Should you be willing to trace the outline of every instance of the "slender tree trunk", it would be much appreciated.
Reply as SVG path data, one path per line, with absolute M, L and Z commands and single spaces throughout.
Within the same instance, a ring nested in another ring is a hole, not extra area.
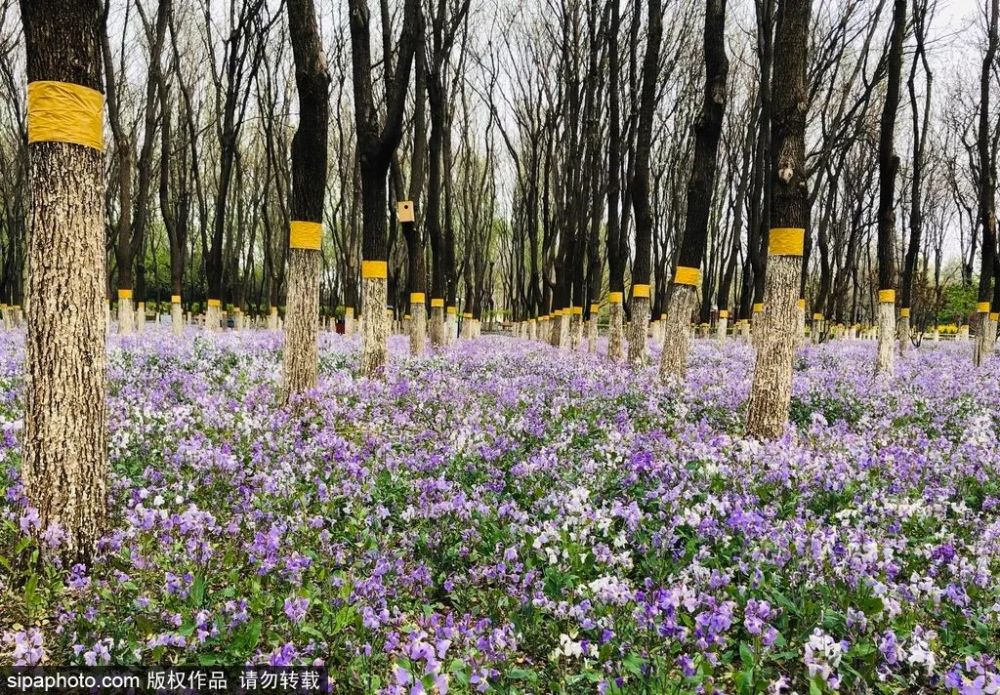
M 91 558 L 105 522 L 108 469 L 107 442 L 105 319 L 103 104 L 101 63 L 101 12 L 97 0 L 21 0 L 21 11 L 27 54 L 30 171 L 31 195 L 28 216 L 28 321 L 26 345 L 26 390 L 23 477 L 29 503 L 39 511 L 36 533 L 59 528 L 66 536 L 54 553 L 72 561 Z M 50 111 L 57 104 L 73 122 L 89 132 L 90 138 L 67 138 L 46 128 L 44 112 L 35 111 L 43 105 Z
M 608 358 L 612 361 L 621 361 L 624 356 L 623 346 L 624 340 L 623 325 L 624 267 L 623 237 L 619 215 L 619 207 L 622 193 L 620 177 L 621 165 L 621 129 L 618 43 L 620 27 L 620 10 L 618 2 L 613 1 L 608 4 L 611 15 L 606 38 L 609 74 L 608 83 L 608 107 L 609 111 L 608 130 L 608 182 L 607 187 L 608 211 L 606 248 L 609 272 L 609 329 Z
M 418 0 L 406 0 L 402 32 L 398 45 L 398 57 L 391 80 L 386 79 L 385 122 L 380 130 L 372 86 L 372 64 L 368 7 L 362 0 L 349 0 L 355 118 L 357 134 L 357 151 L 360 164 L 363 231 L 362 236 L 362 302 L 364 314 L 361 371 L 368 377 L 382 376 L 388 357 L 388 321 L 385 311 L 388 292 L 387 281 L 387 188 L 386 175 L 401 137 L 406 96 L 418 34 L 418 17 L 420 10 Z M 389 32 L 391 27 L 383 27 L 383 31 Z
M 992 278 L 997 250 L 996 214 L 995 207 L 996 165 L 991 145 L 993 138 L 990 111 L 990 95 L 992 76 L 998 48 L 998 0 L 991 0 L 990 7 L 987 49 L 983 59 L 980 83 L 980 101 L 977 145 L 979 161 L 978 221 L 982 231 L 981 269 L 978 294 L 977 317 L 978 328 L 973 351 L 973 362 L 978 367 L 992 351 L 995 341 L 996 326 L 990 327 L 991 302 L 992 296 L 991 279 L 1000 283 L 1000 279 Z
M 316 386 L 318 371 L 318 353 L 323 205 L 326 185 L 330 79 L 317 23 L 313 0 L 288 0 L 287 5 L 299 103 L 299 125 L 292 142 L 292 197 L 290 209 L 292 219 L 289 241 L 289 261 L 284 358 L 284 395 L 286 399 Z
M 890 375 L 894 372 L 894 344 L 896 340 L 895 293 L 896 280 L 894 239 L 895 233 L 894 188 L 899 159 L 894 152 L 894 132 L 899 100 L 907 0 L 894 0 L 892 33 L 888 61 L 887 89 L 881 123 L 879 147 L 879 183 L 880 187 L 878 219 L 879 301 L 879 325 L 878 344 L 875 373 Z
M 779 6 L 774 51 L 774 91 L 771 131 L 771 219 L 774 227 L 769 234 L 769 249 L 760 334 L 748 407 L 746 432 L 750 437 L 775 438 L 781 435 L 787 425 L 791 395 L 792 363 L 798 341 L 795 317 L 808 213 L 805 162 L 805 129 L 808 104 L 806 75 L 810 9 L 810 0 L 784 0 Z
M 633 284 L 631 310 L 631 328 L 629 336 L 629 361 L 633 364 L 642 364 L 647 358 L 646 344 L 650 311 L 650 263 L 652 230 L 653 226 L 650 185 L 650 156 L 653 121 L 657 101 L 660 46 L 662 31 L 662 12 L 660 0 L 648 0 L 648 26 L 646 53 L 644 57 L 636 143 L 635 170 L 632 193 L 632 200 L 635 217 L 636 256 L 633 268 Z
M 665 324 L 660 369 L 661 380 L 684 380 L 686 367 L 690 318 L 697 299 L 697 288 L 701 280 L 700 267 L 703 259 L 708 232 L 709 217 L 716 177 L 718 146 L 721 135 L 726 101 L 728 65 L 725 49 L 725 22 L 726 0 L 708 0 L 706 7 L 703 41 L 706 72 L 703 106 L 695 126 L 695 152 L 687 190 L 687 211 L 684 231 Z

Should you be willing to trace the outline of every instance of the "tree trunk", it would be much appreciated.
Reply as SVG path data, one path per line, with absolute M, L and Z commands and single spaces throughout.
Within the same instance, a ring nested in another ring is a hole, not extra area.
M 329 106 L 328 92 L 330 81 L 318 28 L 313 0 L 288 0 L 287 6 L 299 104 L 299 125 L 292 142 L 292 187 L 291 214 L 284 361 L 284 396 L 286 400 L 316 385 L 318 372 L 318 353 L 323 205 L 326 183 Z
M 362 282 L 362 303 L 364 307 L 364 319 L 362 323 L 362 339 L 363 347 L 361 361 L 361 373 L 368 378 L 382 378 L 387 363 L 388 351 L 387 343 L 389 324 L 385 311 L 387 300 L 387 284 L 385 278 L 373 277 L 363 277 Z
M 632 201 L 635 218 L 636 257 L 633 266 L 633 284 L 629 341 L 629 361 L 634 365 L 645 363 L 647 357 L 646 342 L 650 312 L 650 263 L 652 230 L 653 224 L 650 185 L 650 156 L 653 122 L 657 101 L 660 46 L 662 34 L 662 12 L 660 0 L 649 0 L 647 8 L 648 20 L 646 49 L 642 69 L 642 81 L 636 139 L 635 170 L 632 192 Z
M 878 345 L 875 373 L 890 375 L 894 372 L 894 343 L 896 339 L 895 310 L 895 252 L 894 248 L 895 226 L 894 195 L 896 175 L 900 162 L 894 151 L 894 132 L 899 100 L 907 0 L 895 0 L 894 5 L 892 30 L 888 60 L 887 88 L 880 128 L 879 153 L 879 197 L 878 220 L 879 300 L 880 304 Z
M 422 295 L 419 300 L 414 300 L 412 296 L 410 306 L 411 319 L 409 328 L 410 332 L 410 352 L 412 356 L 419 357 L 423 355 L 426 349 L 427 324 L 426 307 L 425 302 Z
M 175 335 L 182 335 L 183 331 L 183 309 L 180 295 L 173 295 L 171 299 L 171 312 L 172 330 Z
M 979 163 L 978 220 L 982 230 L 982 261 L 978 293 L 980 326 L 973 351 L 973 361 L 978 367 L 992 350 L 995 340 L 995 331 L 988 331 L 992 294 L 990 283 L 994 269 L 997 243 L 995 200 L 996 171 L 995 156 L 991 146 L 993 140 L 990 107 L 990 90 L 996 55 L 1000 41 L 998 34 L 998 15 L 1000 11 L 998 0 L 992 0 L 990 7 L 987 50 L 984 56 L 980 81 L 980 99 L 977 144 Z
M 695 307 L 697 296 L 696 286 L 689 284 L 683 284 L 675 282 L 670 297 L 664 329 L 664 338 L 660 366 L 660 377 L 663 382 L 673 381 L 682 382 L 685 375 L 689 342 L 688 338 L 691 313 Z
M 29 272 L 27 289 L 26 388 L 23 477 L 29 503 L 38 510 L 37 535 L 58 528 L 66 535 L 57 549 L 43 548 L 70 561 L 90 559 L 105 522 L 108 469 L 107 444 L 105 313 L 103 108 L 100 35 L 100 9 L 97 0 L 21 0 L 21 13 L 27 52 L 30 172 L 31 195 L 28 216 L 28 252 Z M 83 126 L 91 138 L 67 138 L 65 133 L 52 132 L 34 97 L 40 97 L 48 111 L 56 104 L 76 126 Z
M 774 92 L 771 131 L 771 219 L 774 227 L 769 234 L 769 251 L 755 365 L 748 406 L 746 431 L 749 436 L 759 438 L 776 438 L 782 434 L 788 420 L 792 380 L 792 363 L 798 340 L 795 317 L 799 289 L 807 213 L 807 198 L 804 137 L 808 104 L 806 77 L 810 9 L 810 0 L 784 0 L 779 8 L 774 50 Z
M 430 334 L 432 346 L 439 348 L 445 346 L 445 338 L 444 333 L 445 329 L 444 320 L 444 316 L 443 299 L 435 298 L 432 302 L 430 325 Z
M 685 375 L 688 346 L 688 330 L 691 314 L 697 299 L 696 289 L 701 280 L 700 268 L 703 260 L 708 230 L 709 217 L 716 176 L 718 145 L 720 140 L 726 101 L 726 85 L 728 73 L 728 61 L 725 51 L 725 22 L 726 0 L 710 0 L 706 7 L 703 41 L 706 70 L 706 78 L 701 112 L 695 125 L 695 152 L 687 190 L 685 226 L 665 325 L 661 325 L 664 332 L 660 371 L 661 379 L 683 381 Z
M 612 292 L 609 296 L 609 329 L 608 358 L 612 361 L 616 362 L 621 361 L 624 357 L 624 351 L 623 347 L 624 339 L 624 316 L 622 300 L 622 293 L 618 292 Z

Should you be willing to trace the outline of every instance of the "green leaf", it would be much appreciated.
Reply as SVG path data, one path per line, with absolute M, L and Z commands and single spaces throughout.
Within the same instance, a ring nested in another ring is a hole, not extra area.
M 639 677 L 642 675 L 642 668 L 646 661 L 634 653 L 629 653 L 623 660 L 622 664 L 626 670 L 633 675 Z
M 519 668 L 513 668 L 507 673 L 509 680 L 526 681 L 534 683 L 538 681 L 538 674 L 531 670 Z
M 204 575 L 199 574 L 195 577 L 191 593 L 191 599 L 194 606 L 201 606 L 203 602 L 206 588 L 206 581 Z
M 740 642 L 739 649 L 740 656 L 744 667 L 751 670 L 756 661 L 752 648 L 746 642 Z

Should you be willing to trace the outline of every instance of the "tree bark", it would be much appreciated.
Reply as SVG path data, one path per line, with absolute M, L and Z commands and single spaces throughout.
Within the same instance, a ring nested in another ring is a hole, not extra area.
M 660 0 L 649 0 L 646 50 L 642 68 L 642 80 L 636 141 L 635 170 L 632 192 L 632 201 L 635 218 L 636 255 L 633 267 L 633 286 L 629 340 L 629 361 L 633 364 L 642 364 L 647 358 L 646 342 L 650 312 L 650 299 L 649 292 L 652 230 L 653 226 L 650 185 L 650 157 L 653 121 L 657 101 L 660 46 L 662 34 L 662 12 Z
M 39 511 L 38 534 L 58 526 L 66 537 L 54 553 L 72 561 L 90 559 L 105 522 L 107 485 L 106 336 L 104 238 L 104 159 L 101 149 L 62 142 L 32 142 L 30 149 L 29 263 L 26 362 L 26 393 L 23 474 L 29 503 Z M 102 92 L 101 13 L 97 0 L 21 0 L 21 13 L 27 50 L 28 83 L 49 80 L 71 83 Z
M 688 328 L 697 297 L 696 288 L 701 281 L 700 268 L 703 260 L 708 230 L 709 216 L 715 184 L 718 149 L 722 128 L 726 101 L 728 62 L 725 50 L 725 22 L 726 0 L 709 0 L 706 5 L 703 41 L 706 76 L 701 112 L 695 125 L 695 151 L 687 191 L 685 227 L 681 241 L 678 263 L 665 324 L 660 369 L 661 380 L 684 380 L 688 347 Z
M 807 198 L 804 137 L 808 104 L 806 76 L 810 10 L 810 0 L 784 0 L 779 8 L 774 49 L 774 92 L 771 128 L 771 219 L 774 227 L 769 234 L 769 253 L 754 372 L 748 406 L 746 433 L 750 436 L 765 439 L 780 437 L 787 423 L 791 396 L 792 363 L 798 340 L 795 316 L 799 288 L 807 211 Z M 774 232 L 779 229 L 785 231 L 780 236 Z M 781 244 L 784 235 L 790 243 Z
M 329 76 L 317 23 L 313 0 L 288 0 L 287 6 L 299 104 L 299 125 L 292 142 L 292 196 L 290 211 L 293 225 L 304 222 L 301 228 L 313 229 L 322 223 L 327 170 L 327 146 L 329 111 Z M 316 385 L 318 373 L 318 342 L 322 253 L 320 248 L 313 248 L 311 242 L 304 242 L 291 233 L 290 240 L 284 359 L 284 396 L 286 400 Z M 322 226 L 317 234 L 321 247 Z
M 973 363 L 978 367 L 992 350 L 995 341 L 995 331 L 988 331 L 992 296 L 991 281 L 994 269 L 997 243 L 995 203 L 996 167 L 991 145 L 992 139 L 990 108 L 990 93 L 992 76 L 998 48 L 998 17 L 1000 5 L 997 0 L 992 0 L 990 4 L 987 48 L 983 59 L 980 83 L 980 99 L 977 144 L 979 163 L 978 220 L 982 230 L 982 261 L 978 293 L 978 305 L 979 326 L 973 351 Z
M 907 0 L 895 0 L 888 63 L 887 88 L 880 128 L 879 153 L 879 169 L 878 248 L 880 301 L 878 347 L 874 373 L 890 375 L 894 372 L 894 343 L 896 339 L 895 310 L 895 288 L 896 282 L 894 241 L 895 231 L 894 190 L 899 161 L 894 152 L 894 131 L 899 100 Z
M 402 31 L 398 45 L 398 58 L 391 79 L 386 79 L 385 121 L 381 128 L 372 88 L 372 64 L 370 40 L 370 19 L 367 4 L 364 0 L 349 0 L 349 7 L 355 118 L 357 134 L 357 152 L 360 165 L 362 210 L 362 297 L 364 317 L 361 370 L 368 377 L 382 376 L 388 353 L 388 321 L 385 311 L 388 292 L 386 266 L 388 258 L 387 237 L 387 174 L 393 155 L 401 139 L 406 96 L 417 41 L 419 0 L 406 0 Z M 391 32 L 391 27 L 383 26 L 383 32 Z

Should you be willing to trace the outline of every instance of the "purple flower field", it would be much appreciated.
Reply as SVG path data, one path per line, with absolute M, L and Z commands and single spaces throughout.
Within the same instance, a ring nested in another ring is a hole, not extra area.
M 321 336 L 320 387 L 294 409 L 276 406 L 281 370 L 281 336 L 265 332 L 176 338 L 155 328 L 133 338 L 112 338 L 110 378 L 111 525 L 94 566 L 57 567 L 38 562 L 27 533 L 37 522 L 18 481 L 24 335 L 0 332 L 0 664 L 326 664 L 337 693 L 651 693 L 1000 692 L 1000 382 L 995 361 L 978 372 L 971 368 L 967 345 L 927 345 L 899 359 L 894 379 L 873 382 L 874 343 L 855 341 L 803 347 L 795 365 L 793 432 L 766 445 L 741 438 L 743 411 L 751 376 L 752 350 L 744 343 L 696 341 L 684 390 L 659 387 L 654 365 L 643 371 L 517 339 L 486 336 L 421 360 L 408 358 L 405 338 L 392 338 L 392 365 L 385 384 L 357 378 L 358 341 L 330 334 Z M 59 544 L 60 529 L 41 529 L 46 543 Z

